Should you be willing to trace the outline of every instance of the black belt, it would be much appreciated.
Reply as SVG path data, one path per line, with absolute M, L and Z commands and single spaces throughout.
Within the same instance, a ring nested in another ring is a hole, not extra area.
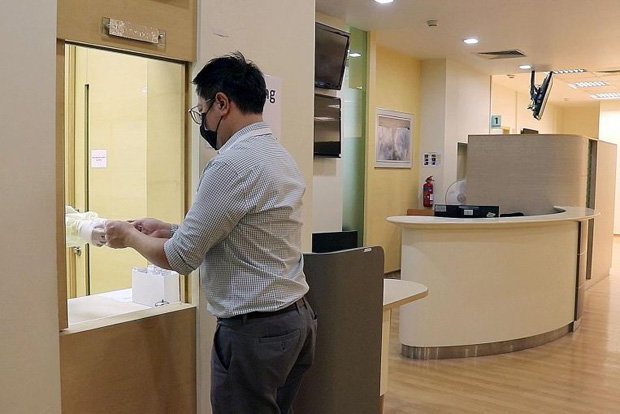
M 252 319 L 256 318 L 269 317 L 299 309 L 306 306 L 306 301 L 304 296 L 292 304 L 282 309 L 276 311 L 270 312 L 266 312 L 258 311 L 234 316 L 226 319 L 234 320 L 237 319 Z

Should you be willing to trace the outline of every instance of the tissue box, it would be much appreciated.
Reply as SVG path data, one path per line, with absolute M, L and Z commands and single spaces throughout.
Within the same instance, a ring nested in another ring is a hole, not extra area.
M 153 307 L 171 303 L 180 302 L 179 275 L 177 272 L 149 266 L 149 268 L 132 268 L 132 302 Z

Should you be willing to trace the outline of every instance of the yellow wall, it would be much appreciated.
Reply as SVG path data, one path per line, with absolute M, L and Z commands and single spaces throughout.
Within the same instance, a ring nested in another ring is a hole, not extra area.
M 371 32 L 369 38 L 369 64 L 368 125 L 366 186 L 365 191 L 365 245 L 381 245 L 385 251 L 385 273 L 400 269 L 400 229 L 386 221 L 386 217 L 406 214 L 407 209 L 417 205 L 419 156 L 419 121 L 420 71 L 420 61 L 416 59 L 385 48 L 376 46 L 376 33 Z M 374 168 L 376 115 L 376 108 L 380 108 L 412 114 L 414 118 L 413 145 L 413 167 L 409 169 Z
M 183 216 L 184 139 L 185 105 L 185 68 L 181 64 L 100 50 L 78 47 L 76 51 L 76 147 L 83 156 L 76 159 L 76 207 L 83 211 L 89 209 L 108 219 L 134 219 L 149 216 L 175 223 L 180 222 Z M 89 251 L 90 294 L 131 287 L 131 268 L 146 266 L 146 260 L 133 249 L 116 250 L 91 247 Z M 89 150 L 107 150 L 108 163 L 106 168 L 88 168 L 89 156 L 84 149 L 85 140 L 83 100 L 85 83 L 90 87 Z M 86 255 L 76 258 L 78 269 L 78 296 L 86 293 L 83 284 Z M 85 165 L 89 175 L 89 186 L 84 185 Z M 88 202 L 84 192 L 88 186 Z
M 502 128 L 510 127 L 510 133 L 519 134 L 522 128 L 527 128 L 537 130 L 542 134 L 562 133 L 564 126 L 564 112 L 562 107 L 548 102 L 546 106 L 541 120 L 537 120 L 533 118 L 531 110 L 527 109 L 530 102 L 529 95 L 492 82 L 491 95 L 491 115 L 502 115 Z M 501 133 L 500 129 L 493 129 L 491 133 Z
M 598 138 L 599 134 L 599 115 L 600 111 L 598 102 L 593 104 L 576 106 L 568 106 L 563 108 L 563 114 L 562 129 L 561 133 L 566 134 L 574 134 L 581 135 L 593 138 Z
M 541 133 L 554 133 L 582 135 L 598 139 L 599 133 L 599 120 L 600 106 L 598 102 L 587 104 L 564 106 L 548 103 L 540 121 L 533 118 L 531 111 L 527 109 L 529 98 L 527 94 L 497 83 L 493 81 L 492 88 L 491 114 L 502 116 L 502 127 L 510 129 L 510 133 L 517 134 L 525 127 L 537 130 Z M 491 132 L 500 133 L 500 129 L 495 129 Z

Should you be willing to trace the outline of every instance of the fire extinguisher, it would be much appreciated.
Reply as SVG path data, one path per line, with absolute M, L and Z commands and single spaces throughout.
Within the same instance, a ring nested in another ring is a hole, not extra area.
M 433 176 L 430 176 L 426 178 L 426 182 L 423 186 L 423 206 L 425 207 L 429 207 L 429 208 L 433 206 L 433 189 L 434 191 L 433 184 Z

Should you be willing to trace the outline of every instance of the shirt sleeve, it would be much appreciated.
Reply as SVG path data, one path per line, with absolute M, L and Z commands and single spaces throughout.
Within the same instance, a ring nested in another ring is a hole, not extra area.
M 181 274 L 188 274 L 200 266 L 207 252 L 225 238 L 234 228 L 244 215 L 248 213 L 247 199 L 242 180 L 234 169 L 225 163 L 216 161 L 206 167 L 200 182 L 194 202 L 187 215 L 171 239 L 167 240 L 163 247 L 171 268 Z

